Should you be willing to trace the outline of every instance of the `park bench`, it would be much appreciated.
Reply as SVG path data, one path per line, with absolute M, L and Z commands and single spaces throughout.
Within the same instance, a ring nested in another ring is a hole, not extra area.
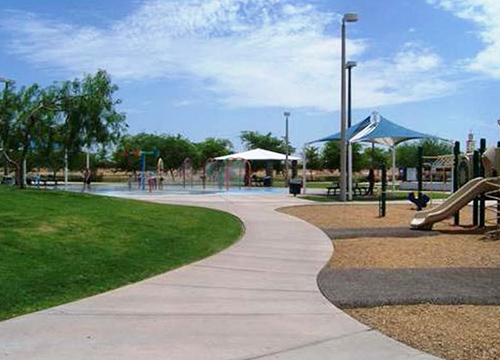
M 55 177 L 50 175 L 48 176 L 41 176 L 37 179 L 36 177 L 31 177 L 27 178 L 27 183 L 28 185 L 37 186 L 41 186 L 41 185 L 45 186 L 52 185 L 57 186 L 58 184 L 58 179 Z
M 272 186 L 272 178 L 269 176 L 259 177 L 255 175 L 253 176 L 252 177 L 252 186 L 261 186 L 268 187 Z

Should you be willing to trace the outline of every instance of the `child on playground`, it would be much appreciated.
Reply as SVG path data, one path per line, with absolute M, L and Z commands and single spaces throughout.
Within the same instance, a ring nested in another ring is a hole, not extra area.
M 85 168 L 85 169 L 83 173 L 83 187 L 82 191 L 85 191 L 86 187 L 90 192 L 91 178 L 91 173 L 89 168 Z

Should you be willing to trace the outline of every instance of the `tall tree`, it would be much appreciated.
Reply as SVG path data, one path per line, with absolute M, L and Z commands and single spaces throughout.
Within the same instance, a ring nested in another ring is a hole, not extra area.
M 113 156 L 116 167 L 127 171 L 140 170 L 140 158 L 139 153 L 141 150 L 146 151 L 158 150 L 158 154 L 163 160 L 165 170 L 170 172 L 173 179 L 175 179 L 175 172 L 182 164 L 185 159 L 189 158 L 193 162 L 197 155 L 195 145 L 181 135 L 161 135 L 142 133 L 126 136 L 121 139 L 119 145 L 115 151 Z M 148 169 L 152 169 L 156 168 L 158 158 L 148 156 L 146 165 Z
M 397 156 L 396 161 L 398 166 L 411 167 L 417 167 L 417 157 L 418 147 L 422 145 L 424 156 L 433 156 L 446 155 L 451 154 L 452 150 L 451 145 L 447 142 L 436 139 L 423 139 L 416 142 L 413 142 L 400 145 L 397 148 Z
M 364 155 L 367 163 L 367 167 L 371 166 L 373 161 L 373 166 L 375 169 L 379 168 L 381 163 L 385 163 L 388 164 L 390 163 L 391 155 L 389 150 L 385 150 L 381 148 L 377 147 L 372 148 L 371 146 L 364 149 Z
M 330 170 L 338 170 L 340 167 L 340 151 L 339 142 L 335 141 L 328 141 L 323 147 L 321 157 L 322 157 L 323 167 Z
M 340 169 L 340 143 L 337 141 L 330 141 L 324 145 L 321 157 L 322 157 L 322 162 L 324 167 L 331 170 L 336 170 Z M 361 144 L 357 143 L 352 143 L 352 157 L 353 171 L 357 172 L 368 167 L 370 163 L 368 158 L 365 153 Z
M 286 153 L 286 141 L 273 136 L 270 132 L 266 134 L 260 134 L 259 132 L 249 131 L 243 131 L 240 136 L 245 148 L 249 150 L 259 148 L 271 151 L 282 153 Z M 295 148 L 289 145 L 289 153 L 291 154 L 295 152 Z
M 22 166 L 28 155 L 30 148 L 43 143 L 49 129 L 55 125 L 55 115 L 57 98 L 56 93 L 53 88 L 46 89 L 42 89 L 36 84 L 22 88 L 18 91 L 3 90 L 10 92 L 2 96 L 1 104 L 3 116 L 1 120 L 0 128 L 3 130 L 1 134 L 3 147 L 2 152 L 4 158 L 14 167 L 16 175 L 16 182 L 19 187 L 24 187 L 23 171 Z
M 315 147 L 309 146 L 305 148 L 305 156 L 307 163 L 307 169 L 309 170 L 310 176 L 310 180 L 314 180 L 313 177 L 313 170 L 318 170 L 322 169 L 323 164 L 319 151 L 317 147 Z
M 233 151 L 233 146 L 230 140 L 224 139 L 212 138 L 208 138 L 203 141 L 195 144 L 197 152 L 197 158 L 195 162 L 196 167 L 201 167 L 208 159 L 231 154 Z
M 100 70 L 94 75 L 86 75 L 82 81 L 78 79 L 62 83 L 58 89 L 59 103 L 59 130 L 63 147 L 71 156 L 85 147 L 89 148 L 93 145 L 105 146 L 116 142 L 126 128 L 125 115 L 115 109 L 122 102 L 114 97 L 114 93 L 118 90 L 117 86 L 112 84 L 110 76 L 104 70 Z
M 125 128 L 125 115 L 118 112 L 115 107 L 120 101 L 114 99 L 113 94 L 118 88 L 111 83 L 110 78 L 105 71 L 100 70 L 93 76 L 88 75 L 81 81 L 77 79 L 73 81 L 56 84 L 43 89 L 36 84 L 22 88 L 18 91 L 4 90 L 4 94 L 0 99 L 0 106 L 3 115 L 0 120 L 0 134 L 3 145 L 3 155 L 16 171 L 16 180 L 19 187 L 24 187 L 24 180 L 22 176 L 22 165 L 27 157 L 30 148 L 34 148 L 49 156 L 54 155 L 55 149 L 61 147 L 70 154 L 76 153 L 84 146 L 100 145 L 104 146 L 117 140 Z

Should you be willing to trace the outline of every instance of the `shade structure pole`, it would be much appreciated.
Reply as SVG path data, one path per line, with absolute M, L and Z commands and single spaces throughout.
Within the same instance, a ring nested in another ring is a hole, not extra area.
M 306 194 L 307 180 L 307 160 L 306 145 L 304 145 L 303 152 L 303 172 L 302 176 L 303 188 L 303 194 Z
M 395 190 L 395 184 L 396 176 L 395 172 L 396 168 L 396 159 L 395 146 L 392 146 L 392 191 L 394 194 Z
M 285 165 L 285 187 L 288 186 L 289 176 L 289 125 L 289 120 L 290 112 L 284 112 L 284 114 L 286 121 L 285 128 L 286 126 L 285 133 L 286 152 Z
M 352 143 L 348 141 L 348 197 L 349 201 L 353 201 L 353 169 L 352 148 Z

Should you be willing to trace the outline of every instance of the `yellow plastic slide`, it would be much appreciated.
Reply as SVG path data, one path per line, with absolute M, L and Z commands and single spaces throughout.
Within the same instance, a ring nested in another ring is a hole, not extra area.
M 434 223 L 439 222 L 453 215 L 475 198 L 485 192 L 492 191 L 499 188 L 500 177 L 488 178 L 477 177 L 471 180 L 463 186 L 456 192 L 451 195 L 441 204 L 429 210 L 417 212 L 411 222 L 411 228 L 414 229 L 431 230 Z

